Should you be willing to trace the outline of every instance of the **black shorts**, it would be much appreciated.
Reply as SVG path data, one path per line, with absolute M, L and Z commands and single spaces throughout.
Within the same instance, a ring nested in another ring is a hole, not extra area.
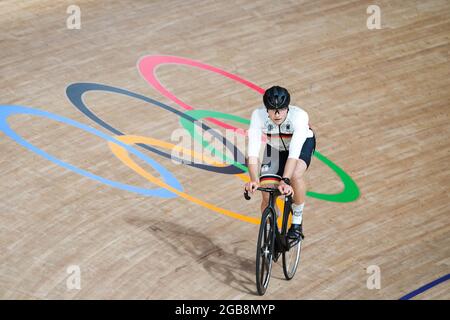
M 260 175 L 269 174 L 275 174 L 281 176 L 283 176 L 285 165 L 289 155 L 289 151 L 280 151 L 267 144 L 264 152 L 264 156 L 261 167 Z M 313 153 L 314 154 L 316 146 L 315 134 L 314 136 L 306 139 L 302 147 L 299 159 L 302 159 L 306 164 L 308 169 L 310 164 Z

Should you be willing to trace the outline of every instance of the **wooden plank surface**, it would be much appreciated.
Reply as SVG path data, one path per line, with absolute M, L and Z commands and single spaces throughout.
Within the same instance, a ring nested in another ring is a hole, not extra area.
M 275 266 L 266 299 L 396 299 L 450 272 L 450 185 L 449 66 L 450 3 L 446 1 L 379 1 L 382 30 L 368 30 L 366 25 L 368 1 L 76 1 L 81 10 L 81 30 L 66 29 L 67 8 L 73 1 L 5 1 L 0 2 L 0 104 L 29 106 L 66 117 L 108 133 L 77 110 L 66 97 L 66 86 L 76 82 L 102 83 L 136 92 L 165 103 L 180 111 L 186 111 L 150 86 L 138 73 L 137 62 L 142 56 L 155 54 L 172 55 L 196 60 L 226 70 L 265 88 L 277 83 L 290 89 L 293 103 L 306 109 L 318 138 L 317 150 L 346 171 L 359 187 L 360 197 L 354 202 L 338 203 L 307 197 L 304 216 L 306 239 L 298 272 L 292 282 L 283 280 L 281 261 Z M 145 196 L 113 188 L 71 172 L 23 148 L 0 131 L 0 297 L 4 299 L 181 299 L 255 299 L 254 262 L 258 226 L 219 214 L 182 198 L 166 199 Z M 13 115 L 7 120 L 13 129 L 32 144 L 65 161 L 100 176 L 134 186 L 154 188 L 152 184 L 122 164 L 110 151 L 104 140 L 82 130 L 44 118 L 26 115 Z M 188 66 L 166 65 L 157 70 L 158 79 L 182 100 L 197 109 L 209 109 L 248 118 L 261 103 L 261 95 L 223 76 Z M 147 136 L 169 142 L 173 131 L 182 127 L 176 115 L 121 95 L 97 92 L 86 94 L 85 101 L 96 115 L 127 134 Z M 243 181 L 236 177 L 180 165 L 147 151 L 145 153 L 172 172 L 190 195 L 224 208 L 258 218 L 259 196 L 248 202 L 242 198 Z M 335 173 L 315 157 L 307 176 L 309 191 L 338 194 L 343 187 Z M 449 282 L 444 282 L 414 299 L 450 299 Z M 381 268 L 381 290 L 368 290 L 366 269 L 373 264 Z M 68 266 L 77 264 L 81 271 L 81 290 L 67 290 Z

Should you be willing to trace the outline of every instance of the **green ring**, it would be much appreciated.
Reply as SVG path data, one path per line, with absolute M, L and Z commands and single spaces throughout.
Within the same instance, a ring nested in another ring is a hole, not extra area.
M 190 133 L 191 137 L 193 136 L 195 140 L 200 140 L 204 148 L 211 152 L 211 148 L 216 156 L 217 155 L 222 159 L 225 157 L 226 160 L 234 166 L 244 171 L 244 172 L 248 172 L 248 168 L 245 165 L 235 161 L 227 156 L 218 151 L 209 144 L 209 142 L 205 141 L 201 135 L 197 135 L 195 129 L 193 120 L 192 122 L 184 118 L 180 118 L 180 122 L 183 127 Z M 250 121 L 246 119 L 237 116 L 214 111 L 206 110 L 190 110 L 185 112 L 185 114 L 190 116 L 197 120 L 212 116 L 216 118 L 222 119 L 226 119 L 249 125 Z
M 327 158 L 317 151 L 315 151 L 314 156 L 321 161 L 337 174 L 344 186 L 343 191 L 336 194 L 326 194 L 307 191 L 306 195 L 318 199 L 333 202 L 340 202 L 342 203 L 355 201 L 360 195 L 359 189 L 357 185 L 349 175 L 342 169 Z M 190 116 L 197 120 L 209 117 L 213 118 L 226 119 L 245 124 L 250 124 L 250 121 L 241 117 L 220 112 L 208 110 L 190 110 L 185 112 L 185 114 Z M 200 138 L 202 145 L 210 151 L 212 149 L 215 153 L 222 157 L 224 155 L 215 150 L 208 142 L 203 140 L 202 136 L 197 134 L 193 123 L 184 118 L 180 118 L 180 123 L 189 133 L 192 136 L 196 139 Z M 240 163 L 234 161 L 233 165 L 247 172 L 248 172 L 248 168 Z M 231 160 L 230 158 L 225 155 L 226 160 Z
M 343 191 L 339 193 L 333 194 L 328 194 L 312 192 L 307 191 L 306 195 L 315 198 L 327 201 L 334 202 L 340 202 L 344 203 L 347 202 L 351 202 L 357 200 L 360 194 L 359 189 L 357 185 L 351 177 L 342 169 L 320 153 L 316 150 L 314 153 L 314 156 L 321 161 L 335 172 L 341 180 L 344 186 Z

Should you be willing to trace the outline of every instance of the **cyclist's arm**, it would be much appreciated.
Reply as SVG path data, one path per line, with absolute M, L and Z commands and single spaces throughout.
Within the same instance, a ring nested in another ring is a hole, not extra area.
M 248 172 L 249 172 L 250 180 L 250 181 L 259 183 L 259 172 L 258 168 L 259 166 L 257 157 L 249 157 Z
M 286 177 L 290 179 L 292 178 L 294 172 L 298 159 L 290 158 L 288 158 L 286 162 L 284 171 L 283 176 L 284 177 Z
M 248 164 L 249 174 L 251 181 L 259 182 L 258 166 L 259 154 L 261 146 L 262 130 L 263 124 L 258 113 L 258 109 L 253 111 L 251 118 L 250 125 L 248 132 L 248 157 L 249 159 Z

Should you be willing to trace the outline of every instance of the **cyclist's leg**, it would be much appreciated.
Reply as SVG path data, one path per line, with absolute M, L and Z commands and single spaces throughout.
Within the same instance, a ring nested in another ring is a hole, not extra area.
M 303 146 L 291 181 L 292 186 L 294 190 L 294 195 L 293 199 L 295 204 L 300 204 L 304 203 L 306 195 L 306 186 L 304 178 L 304 175 L 308 168 L 310 164 L 313 153 L 314 153 L 316 144 L 315 138 L 314 136 L 310 138 L 307 138 Z
M 291 180 L 291 184 L 294 190 L 293 202 L 292 206 L 293 212 L 293 219 L 292 221 L 293 225 L 290 231 L 290 236 L 296 238 L 296 234 L 302 234 L 302 230 L 301 226 L 303 221 L 303 210 L 305 202 L 306 194 L 306 185 L 304 175 L 310 164 L 312 155 L 313 155 L 315 148 L 315 137 L 307 138 L 302 148 L 301 153 L 294 172 L 293 176 Z
M 306 184 L 304 179 L 304 175 L 307 169 L 307 165 L 304 160 L 300 159 L 297 162 L 295 170 L 292 178 L 291 181 L 292 188 L 294 189 L 294 194 L 293 198 L 294 204 L 301 204 L 305 202 L 306 194 Z
M 269 194 L 266 192 L 262 192 L 262 196 L 261 209 L 261 213 L 263 213 L 263 212 L 268 205 L 269 203 Z

